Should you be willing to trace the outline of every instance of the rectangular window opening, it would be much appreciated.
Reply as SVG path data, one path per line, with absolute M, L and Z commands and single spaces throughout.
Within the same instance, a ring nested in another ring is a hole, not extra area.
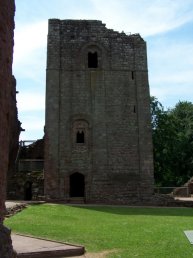
M 84 134 L 84 132 L 82 131 L 78 131 L 76 137 L 76 143 L 85 143 Z
M 97 52 L 88 52 L 88 68 L 97 68 L 98 66 L 98 56 Z
M 134 80 L 134 71 L 132 71 L 131 74 L 132 80 Z

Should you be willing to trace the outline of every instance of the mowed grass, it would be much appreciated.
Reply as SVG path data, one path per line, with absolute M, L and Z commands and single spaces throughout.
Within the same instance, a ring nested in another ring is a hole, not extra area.
M 184 235 L 184 230 L 193 230 L 193 209 L 189 208 L 136 208 L 101 206 L 73 206 L 49 204 L 35 205 L 30 206 L 21 212 L 6 220 L 5 224 L 15 232 L 61 241 L 84 245 L 88 252 L 100 252 L 106 250 L 114 250 L 106 257 L 128 258 L 132 257 L 159 258 L 188 258 L 193 257 L 193 247 Z

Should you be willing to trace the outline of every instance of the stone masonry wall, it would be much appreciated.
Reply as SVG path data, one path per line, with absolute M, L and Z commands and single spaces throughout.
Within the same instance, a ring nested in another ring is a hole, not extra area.
M 7 258 L 13 257 L 13 253 L 11 241 L 10 236 L 10 231 L 2 225 L 5 209 L 6 187 L 6 176 L 8 169 L 10 130 L 11 105 L 12 101 L 11 99 L 12 85 L 12 67 L 13 45 L 14 17 L 15 7 L 13 0 L 0 0 L 0 108 L 0 125 L 1 123 L 0 132 L 0 195 L 0 257 Z
M 16 96 L 16 80 L 14 76 L 12 76 L 12 82 L 10 104 L 9 126 L 10 130 L 9 131 L 9 161 L 7 177 L 7 193 L 11 190 L 12 185 L 9 183 L 12 181 L 15 174 L 17 170 L 16 159 L 18 154 L 19 144 L 19 137 L 21 130 L 22 130 L 20 121 L 18 119 L 18 114 Z M 7 196 L 7 198 L 9 198 L 8 193 Z
M 25 142 L 20 142 L 20 146 L 19 151 L 17 156 L 17 160 L 16 169 L 13 168 L 12 173 L 10 173 L 9 178 L 7 190 L 7 197 L 12 200 L 29 200 L 33 199 L 34 200 L 43 196 L 44 195 L 43 172 L 44 147 L 44 139 L 40 139 L 26 146 Z
M 46 128 L 45 183 L 45 194 L 51 198 L 56 198 L 68 200 L 73 195 L 71 192 L 73 177 L 77 173 L 84 176 L 84 197 L 87 202 L 114 203 L 138 203 L 151 197 L 153 193 L 153 165 L 150 114 L 150 105 L 146 50 L 146 44 L 139 34 L 128 35 L 107 29 L 101 21 L 89 20 L 64 20 L 50 19 L 49 24 L 47 62 L 46 116 Z M 97 67 L 89 67 L 88 55 L 97 54 Z M 83 144 L 76 142 L 76 134 L 79 132 L 83 133 L 85 138 Z

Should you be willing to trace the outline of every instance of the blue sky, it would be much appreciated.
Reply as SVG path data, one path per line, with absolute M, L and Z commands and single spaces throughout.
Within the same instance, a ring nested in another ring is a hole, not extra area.
M 179 100 L 183 101 L 185 100 L 193 102 L 193 0 L 69 0 L 35 0 L 31 1 L 23 0 L 16 0 L 15 29 L 15 39 L 13 69 L 13 73 L 16 77 L 18 94 L 17 95 L 19 118 L 26 131 L 22 133 L 20 138 L 23 140 L 32 140 L 41 138 L 43 135 L 45 104 L 46 64 L 46 53 L 48 18 L 70 19 L 93 19 L 102 20 L 108 28 L 129 33 L 140 33 L 147 43 L 150 94 L 158 98 L 165 108 L 173 107 Z

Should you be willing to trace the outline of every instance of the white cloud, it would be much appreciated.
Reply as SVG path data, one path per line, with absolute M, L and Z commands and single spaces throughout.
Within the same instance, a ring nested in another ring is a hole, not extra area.
M 83 8 L 77 9 L 75 7 L 71 17 L 80 19 L 81 18 L 100 19 L 107 23 L 108 28 L 112 28 L 116 30 L 128 32 L 131 31 L 132 33 L 139 32 L 144 36 L 153 35 L 157 33 L 164 32 L 172 29 L 183 24 L 193 18 L 193 8 L 189 10 L 188 8 L 191 1 L 187 0 L 185 5 L 181 0 L 170 1 L 172 0 L 156 0 L 152 1 L 142 0 L 137 1 L 115 0 L 90 0 L 93 6 L 89 13 L 87 8 L 85 12 Z M 16 23 L 15 36 L 14 58 L 14 62 L 13 66 L 14 70 L 14 74 L 18 77 L 28 78 L 32 80 L 40 82 L 45 77 L 46 55 L 47 34 L 48 20 L 40 20 L 39 22 L 23 24 L 21 23 Z M 62 2 L 59 1 L 60 5 L 59 11 L 61 16 Z M 64 1 L 64 6 L 66 6 L 66 1 Z
M 44 119 L 39 116 L 27 116 L 22 120 L 24 120 L 22 124 L 22 128 L 26 129 L 20 135 L 20 140 L 36 140 L 42 138 L 44 134 Z
M 122 31 L 134 33 L 139 33 L 144 37 L 157 35 L 179 27 L 193 20 L 193 1 L 191 0 L 121 0 L 84 0 L 80 1 L 72 0 L 39 1 L 35 0 L 32 3 L 18 0 L 16 16 L 18 17 L 18 22 L 16 19 L 14 58 L 14 73 L 19 83 L 17 87 L 20 92 L 17 97 L 19 109 L 22 125 L 27 131 L 21 134 L 23 139 L 33 139 L 40 138 L 43 134 L 44 118 L 42 114 L 45 108 L 44 85 L 45 85 L 46 53 L 48 18 L 73 19 L 94 19 L 101 20 L 107 24 L 107 28 Z M 151 94 L 166 102 L 168 98 L 175 98 L 175 103 L 179 96 L 184 96 L 193 95 L 193 78 L 192 74 L 193 68 L 193 44 L 180 43 L 162 38 L 159 43 L 158 41 L 148 50 L 149 62 Z M 33 15 L 29 20 L 27 14 Z M 23 10 L 19 9 L 22 5 Z
M 23 65 L 21 64 L 27 63 L 31 63 L 35 57 L 35 56 L 32 55 L 39 49 L 45 48 L 46 46 L 48 21 L 40 21 L 39 22 L 28 24 L 16 24 L 15 35 L 15 40 L 14 38 L 15 43 L 14 50 L 14 66 Z
M 164 100 L 168 98 L 170 96 L 186 96 L 193 95 L 193 87 L 189 85 L 175 84 L 177 85 L 172 85 L 169 87 L 165 86 L 155 87 L 151 89 L 151 95 L 155 96 L 157 97 L 158 95 L 160 99 Z
M 45 109 L 45 97 L 43 93 L 39 92 L 36 92 L 30 91 L 28 92 L 22 92 L 18 94 L 17 99 L 17 104 L 19 112 L 34 111 L 41 111 Z
M 150 90 L 151 97 L 152 96 L 156 96 L 161 103 L 162 103 L 165 108 L 171 108 L 175 106 L 178 102 L 179 101 L 188 101 L 193 102 L 193 88 L 191 85 L 187 85 L 177 84 L 175 85 L 170 85 L 169 87 L 165 86 L 152 87 Z
M 161 72 L 156 75 L 156 73 L 152 78 L 151 76 L 151 81 L 152 85 L 167 85 L 167 87 L 169 87 L 174 84 L 191 84 L 193 85 L 193 74 L 192 70 L 182 71 L 178 73 L 174 73 L 176 72 L 171 70 L 167 72 L 171 72 L 169 74 L 163 71 Z M 191 87 L 193 88 L 193 86 Z
M 180 0 L 170 1 L 172 0 L 140 0 L 136 1 L 118 0 L 91 0 L 95 8 L 99 18 L 106 22 L 109 27 L 120 31 L 124 30 L 126 32 L 139 33 L 145 36 L 153 35 L 171 30 L 188 22 L 193 19 L 193 9 L 188 7 L 192 4 L 192 0 L 186 0 L 186 4 Z
M 188 43 L 183 41 L 179 42 L 174 39 L 169 40 L 165 38 L 158 39 L 160 40 L 155 40 L 154 44 L 150 47 L 149 52 L 149 75 L 150 89 L 151 95 L 155 96 L 166 106 L 173 106 L 180 100 L 193 101 L 193 62 L 192 58 L 193 54 L 193 44 Z
M 41 130 L 43 131 L 44 125 L 44 121 L 40 120 L 36 117 L 35 118 L 30 116 L 27 119 L 26 117 L 25 123 L 22 123 L 22 127 L 23 125 L 27 133 L 28 131 L 29 130 L 34 130 L 32 131 Z
M 180 42 L 181 44 L 175 42 L 170 40 L 171 41 L 165 40 L 157 42 L 157 44 L 150 49 L 149 54 L 149 65 L 150 71 L 149 73 L 152 86 L 155 85 L 167 85 L 168 88 L 173 84 L 182 84 L 193 85 L 193 72 L 192 74 L 193 66 L 193 62 L 192 58 L 193 54 L 193 44 Z
M 153 42 L 156 42 L 152 45 L 151 54 L 151 58 L 160 60 L 161 61 L 166 60 L 167 58 L 168 62 L 176 64 L 175 63 L 175 58 L 180 59 L 183 65 L 188 63 L 193 65 L 193 61 L 192 57 L 193 53 L 193 43 L 179 42 L 176 39 L 172 40 L 171 40 L 167 38 L 161 38 L 160 40 L 156 40 Z

